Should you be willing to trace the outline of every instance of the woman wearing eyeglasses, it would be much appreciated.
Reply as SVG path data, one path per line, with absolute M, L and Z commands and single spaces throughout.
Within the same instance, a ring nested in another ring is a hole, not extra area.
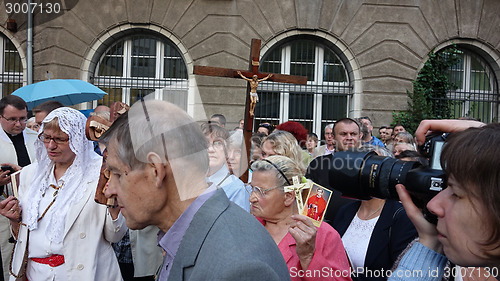
M 229 200 L 235 203 L 248 212 L 249 208 L 248 200 L 249 196 L 247 191 L 245 189 L 244 183 L 229 170 L 228 163 L 227 141 L 229 134 L 227 130 L 217 125 L 204 123 L 201 128 L 207 140 L 208 144 L 207 150 L 209 158 L 209 169 L 207 173 L 207 181 L 215 184 L 224 190 Z
M 20 277 L 34 280 L 122 280 L 117 260 L 110 243 L 119 241 L 126 231 L 125 221 L 117 209 L 109 209 L 94 202 L 94 195 L 100 172 L 102 158 L 94 152 L 92 144 L 85 136 L 86 117 L 81 113 L 71 108 L 63 107 L 53 111 L 45 118 L 35 145 L 37 162 L 26 167 L 20 173 L 19 198 L 10 197 L 0 203 L 0 214 L 10 219 L 13 233 L 17 240 L 12 262 L 10 281 Z M 27 260 L 23 262 L 26 252 Z
M 349 264 L 339 235 L 328 223 L 322 223 L 320 227 L 316 228 L 308 217 L 298 214 L 296 199 L 294 192 L 285 192 L 283 187 L 291 185 L 294 175 L 302 179 L 303 174 L 297 164 L 288 157 L 275 155 L 262 160 L 255 161 L 252 165 L 253 174 L 250 186 L 252 192 L 250 197 L 251 213 L 261 222 L 271 235 L 278 246 L 287 264 L 292 280 L 350 280 Z

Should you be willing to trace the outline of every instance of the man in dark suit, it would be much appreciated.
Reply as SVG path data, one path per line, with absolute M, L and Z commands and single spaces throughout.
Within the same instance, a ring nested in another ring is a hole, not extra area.
M 130 229 L 141 229 L 149 225 L 159 226 L 159 245 L 165 250 L 165 257 L 160 272 L 159 280 L 290 280 L 288 269 L 280 252 L 273 239 L 257 220 L 235 204 L 229 201 L 223 190 L 219 189 L 213 184 L 206 182 L 205 178 L 208 168 L 207 142 L 198 124 L 181 109 L 170 103 L 155 100 L 136 103 L 128 112 L 116 120 L 109 130 L 101 138 L 108 148 L 107 166 L 110 173 L 110 181 L 105 193 L 109 197 L 115 197 Z
M 310 163 L 305 176 L 315 182 L 328 188 L 333 189 L 324 217 L 324 221 L 332 225 L 334 219 L 339 208 L 342 206 L 352 202 L 352 199 L 342 197 L 342 193 L 334 188 L 336 187 L 330 185 L 330 177 L 328 171 L 323 171 L 325 167 L 329 166 L 333 155 L 329 154 L 327 155 L 319 156 Z M 332 129 L 333 135 L 333 140 L 335 144 L 335 151 L 345 151 L 350 148 L 356 148 L 361 146 L 361 131 L 359 123 L 355 120 L 350 118 L 342 118 L 335 123 Z

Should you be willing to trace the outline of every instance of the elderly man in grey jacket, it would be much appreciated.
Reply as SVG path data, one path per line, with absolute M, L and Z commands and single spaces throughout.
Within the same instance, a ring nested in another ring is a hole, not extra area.
M 107 144 L 108 152 L 107 165 L 111 175 L 106 195 L 116 199 L 130 229 L 140 229 L 150 225 L 159 226 L 159 243 L 166 253 L 161 269 L 159 280 L 291 280 L 283 257 L 273 239 L 256 219 L 235 204 L 229 201 L 223 190 L 208 185 L 205 179 L 208 168 L 207 142 L 198 124 L 182 110 L 174 105 L 163 101 L 150 100 L 143 102 L 138 102 L 132 106 L 129 112 L 120 117 L 102 137 L 102 141 Z

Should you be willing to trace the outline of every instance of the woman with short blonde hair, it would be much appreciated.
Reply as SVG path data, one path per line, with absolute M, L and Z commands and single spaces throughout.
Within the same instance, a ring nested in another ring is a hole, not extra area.
M 267 137 L 263 139 L 261 147 L 263 159 L 273 155 L 280 155 L 285 156 L 295 161 L 302 174 L 304 174 L 306 169 L 306 165 L 304 162 L 302 155 L 302 150 L 298 144 L 297 140 L 290 132 L 284 131 L 276 130 Z

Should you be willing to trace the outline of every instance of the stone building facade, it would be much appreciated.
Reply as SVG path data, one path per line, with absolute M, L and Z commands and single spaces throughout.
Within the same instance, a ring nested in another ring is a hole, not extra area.
M 264 58 L 282 45 L 281 54 L 286 54 L 286 47 L 294 48 L 294 41 L 307 39 L 310 52 L 316 57 L 310 61 L 320 73 L 319 79 L 326 80 L 326 69 L 336 64 L 324 58 L 332 52 L 337 62 L 345 72 L 343 98 L 338 105 L 330 107 L 327 103 L 328 99 L 315 96 L 297 101 L 315 111 L 303 118 L 310 120 L 309 129 L 319 134 L 323 125 L 343 115 L 351 117 L 370 116 L 375 127 L 389 124 L 392 120 L 392 110 L 405 110 L 407 103 L 406 90 L 412 90 L 412 82 L 426 61 L 430 50 L 439 51 L 453 44 L 476 55 L 488 66 L 489 90 L 498 101 L 498 78 L 500 74 L 500 2 L 496 0 L 444 0 L 440 1 L 422 0 L 231 0 L 46 0 L 42 3 L 60 4 L 60 12 L 42 13 L 35 8 L 33 24 L 33 76 L 35 82 L 45 80 L 48 72 L 51 78 L 76 78 L 91 82 L 107 89 L 121 88 L 119 93 L 106 101 L 121 99 L 131 104 L 137 96 L 146 95 L 147 91 L 129 89 L 144 87 L 146 75 L 137 82 L 123 65 L 128 57 L 133 67 L 146 70 L 155 59 L 165 65 L 152 67 L 164 74 L 156 82 L 154 97 L 176 101 L 198 120 L 203 120 L 215 113 L 223 113 L 233 128 L 243 116 L 246 83 L 242 80 L 193 75 L 193 65 L 203 65 L 242 69 L 247 69 L 251 38 L 262 40 L 261 57 Z M 15 46 L 20 55 L 23 71 L 20 76 L 26 83 L 27 71 L 27 16 L 22 11 L 7 13 L 7 5 L 24 2 L 4 0 L 0 7 L 0 33 Z M 273 90 L 277 97 L 272 104 L 261 104 L 271 108 L 275 122 L 287 121 L 297 114 L 291 104 L 295 98 L 285 90 Z M 134 58 L 135 41 L 125 44 L 128 38 L 139 38 L 134 35 L 155 38 L 163 51 L 147 55 L 139 53 L 138 58 Z M 175 75 L 174 79 L 164 79 L 173 58 L 183 61 L 182 70 L 186 75 Z M 106 68 L 122 68 L 123 72 L 118 73 L 122 80 L 98 74 Z M 292 53 L 289 67 L 280 68 L 286 73 L 293 72 L 294 61 L 307 65 L 307 59 L 294 58 Z M 16 20 L 17 32 L 9 31 L 6 26 L 8 18 Z M 494 102 L 488 110 L 495 120 L 499 104 Z M 176 56 L 168 57 L 165 45 L 173 49 Z M 120 40 L 125 42 L 120 48 L 113 45 Z M 96 102 L 79 106 L 83 108 L 95 106 Z M 325 114 L 336 107 L 337 115 Z M 120 57 L 120 61 L 113 63 L 112 57 Z M 336 85 L 337 80 L 333 79 L 329 85 Z M 154 58 L 161 55 L 163 59 Z

